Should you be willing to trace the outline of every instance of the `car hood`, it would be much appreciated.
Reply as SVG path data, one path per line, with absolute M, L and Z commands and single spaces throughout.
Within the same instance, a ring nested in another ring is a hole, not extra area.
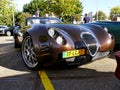
M 48 25 L 48 27 L 53 27 L 61 29 L 68 33 L 72 38 L 74 40 L 79 41 L 80 40 L 80 36 L 82 32 L 87 31 L 83 26 L 70 24 L 51 24 L 53 25 Z

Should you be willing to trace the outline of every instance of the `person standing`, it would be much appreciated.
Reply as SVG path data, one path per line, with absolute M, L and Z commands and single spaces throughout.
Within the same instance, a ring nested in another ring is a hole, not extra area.
M 55 18 L 54 12 L 51 12 L 49 17 L 51 17 Z
M 89 23 L 90 19 L 87 14 L 86 12 L 84 19 L 83 17 L 84 24 L 85 23 Z
M 39 17 L 40 15 L 39 14 L 39 10 L 37 10 L 33 16 L 34 17 Z
M 73 24 L 77 24 L 77 22 L 74 18 L 73 23 Z

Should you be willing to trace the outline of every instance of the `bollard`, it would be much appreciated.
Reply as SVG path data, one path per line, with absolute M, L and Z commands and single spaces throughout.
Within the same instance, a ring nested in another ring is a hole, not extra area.
M 116 51 L 118 52 L 115 52 L 115 56 L 117 64 L 117 66 L 115 71 L 115 75 L 119 80 L 120 78 L 120 51 Z

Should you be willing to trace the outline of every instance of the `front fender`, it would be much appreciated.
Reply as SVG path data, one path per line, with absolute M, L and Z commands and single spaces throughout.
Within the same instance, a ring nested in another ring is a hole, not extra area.
M 87 29 L 89 32 L 93 33 L 98 40 L 98 41 L 100 45 L 100 51 L 104 51 L 111 50 L 114 48 L 115 42 L 115 41 L 112 35 L 106 31 L 105 31 L 103 27 L 102 29 L 102 27 L 98 25 L 88 24 L 84 24 L 84 25 Z

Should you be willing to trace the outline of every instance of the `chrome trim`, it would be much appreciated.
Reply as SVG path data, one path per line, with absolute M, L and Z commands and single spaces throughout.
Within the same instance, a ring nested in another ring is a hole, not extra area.
M 88 32 L 82 32 L 80 36 L 87 47 L 91 56 L 93 57 L 97 54 L 99 47 L 99 43 L 97 39 L 92 33 Z M 86 39 L 85 39 L 84 35 L 89 35 L 88 39 L 89 38 L 93 39 L 91 41 Z M 94 48 L 96 50 L 94 52 L 92 51 Z M 89 42 L 88 43 L 88 41 L 89 41 Z M 97 48 L 95 48 L 95 47 L 96 47 Z M 92 49 L 92 48 L 93 48 L 93 49 Z
M 95 57 L 92 58 L 92 60 L 93 60 L 105 57 L 109 55 L 110 53 L 110 51 L 107 51 L 103 52 L 98 52 Z

